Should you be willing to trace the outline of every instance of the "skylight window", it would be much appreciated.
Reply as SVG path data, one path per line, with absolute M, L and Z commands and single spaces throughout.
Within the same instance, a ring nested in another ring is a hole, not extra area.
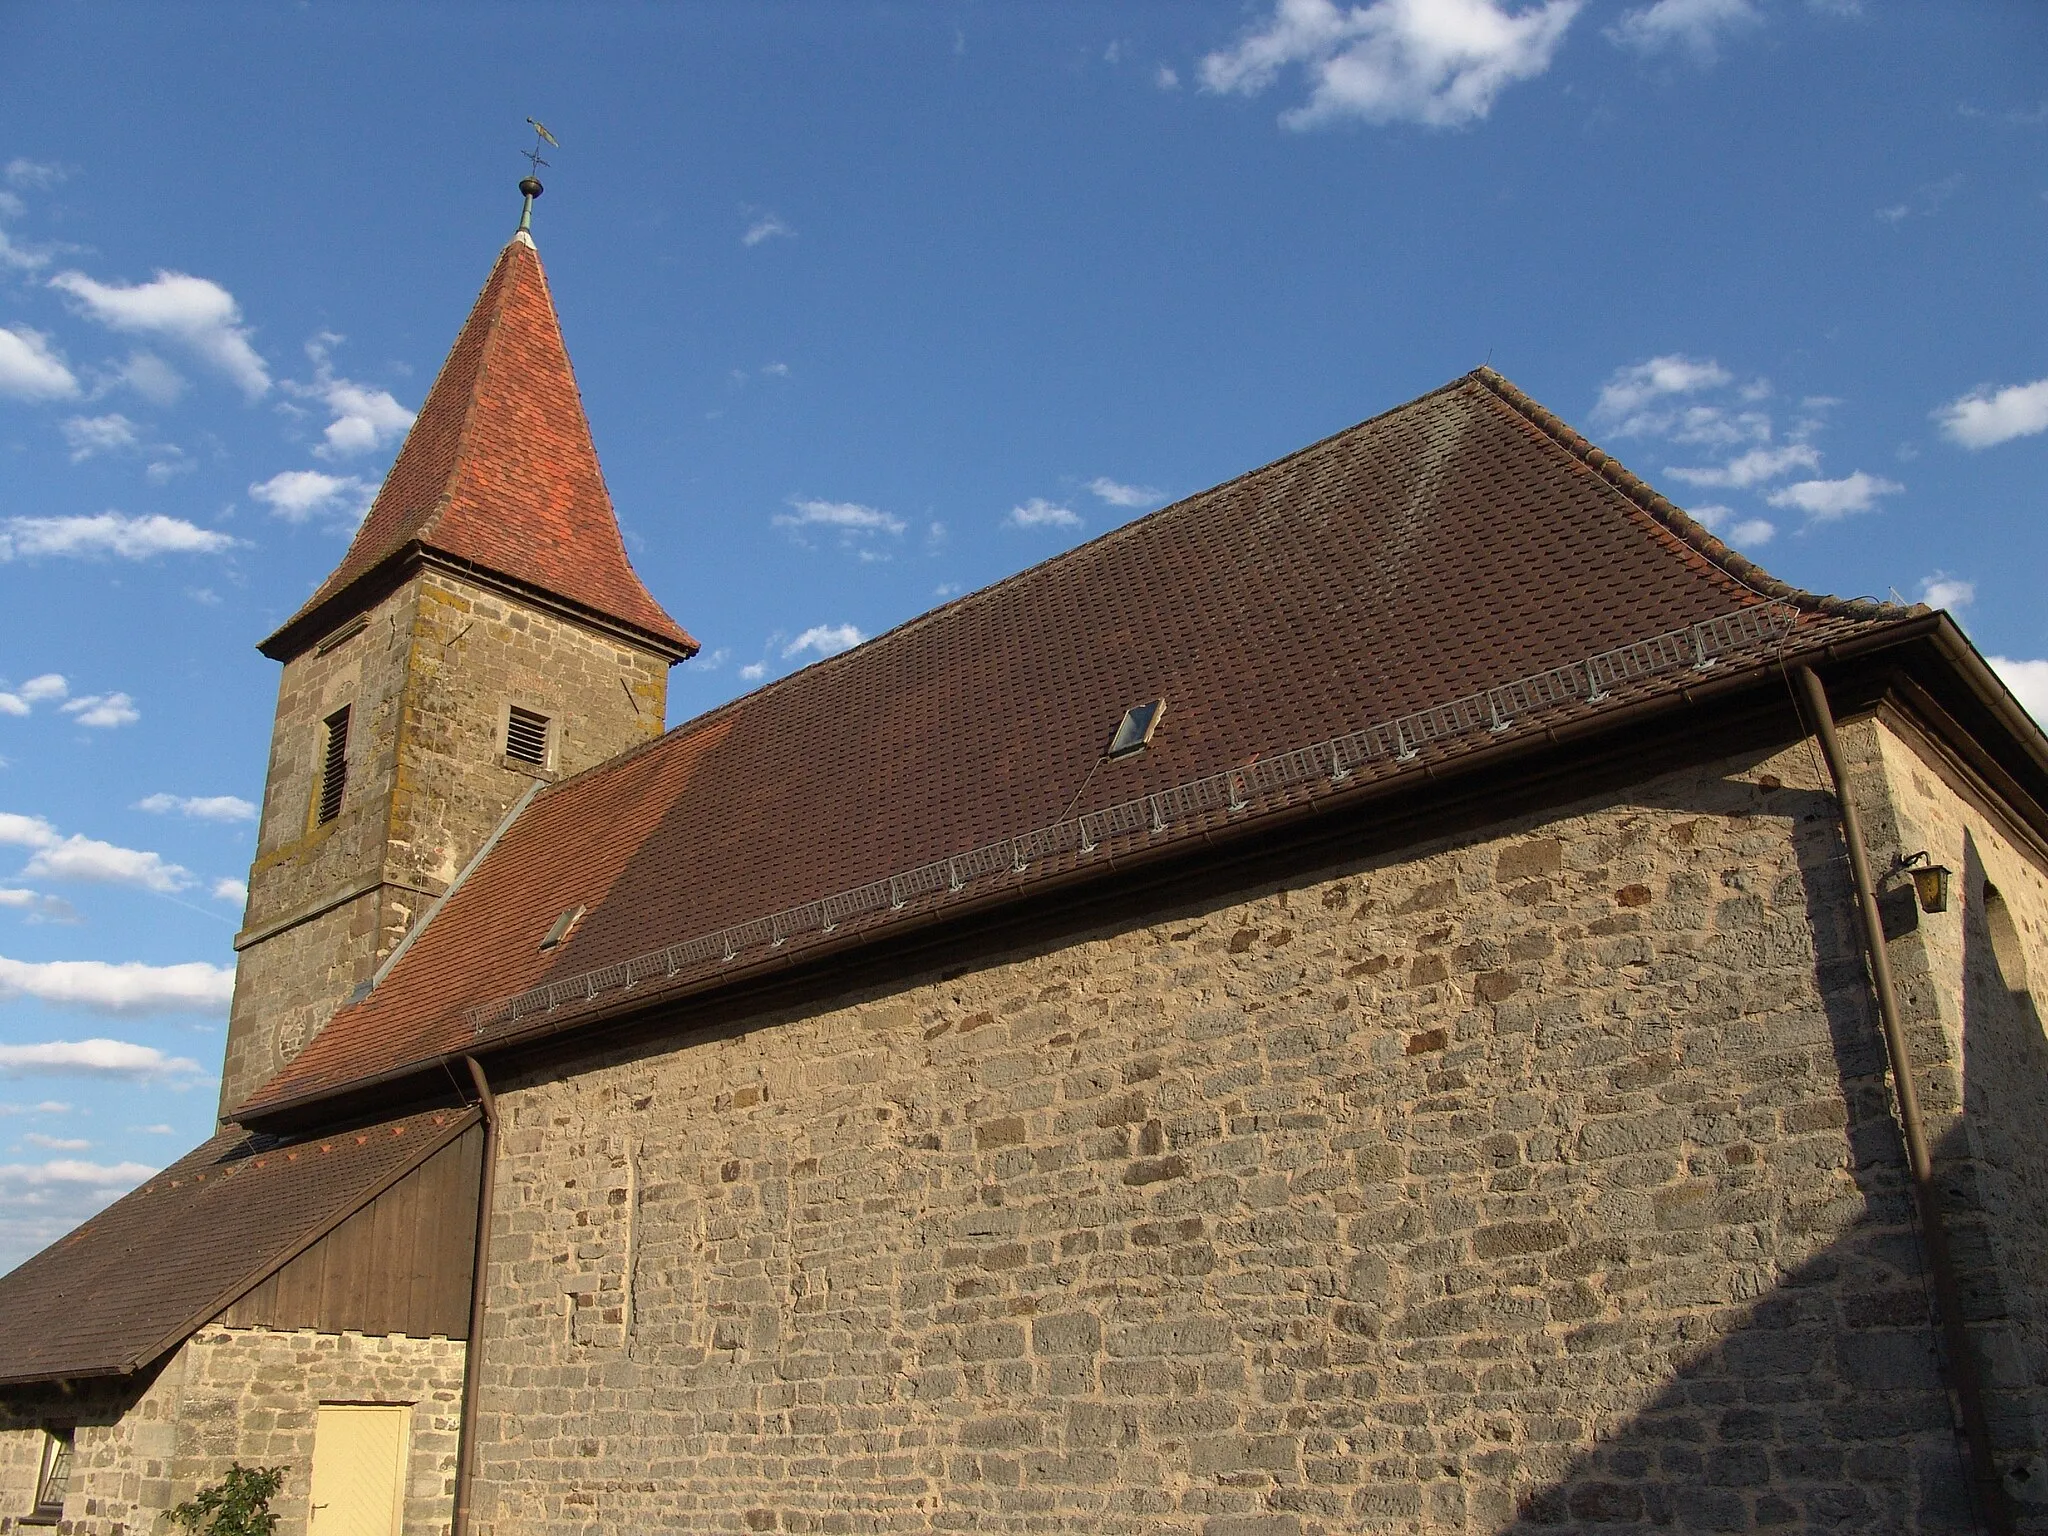
M 1132 755 L 1145 749 L 1151 741 L 1166 708 L 1166 701 L 1162 698 L 1145 703 L 1131 706 L 1125 713 L 1106 754 L 1111 759 Z
M 566 941 L 587 909 L 579 904 L 566 910 L 559 915 L 539 946 L 543 953 L 558 947 Z

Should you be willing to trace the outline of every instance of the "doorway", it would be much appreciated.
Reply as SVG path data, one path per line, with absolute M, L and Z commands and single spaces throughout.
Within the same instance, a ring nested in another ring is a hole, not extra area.
M 309 1536 L 400 1536 L 412 1409 L 409 1405 L 323 1404 L 318 1408 L 310 1494 Z

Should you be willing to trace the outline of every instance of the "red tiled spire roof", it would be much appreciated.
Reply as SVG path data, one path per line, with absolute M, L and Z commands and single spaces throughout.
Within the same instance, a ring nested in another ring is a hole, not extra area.
M 296 614 L 260 647 L 281 660 L 329 626 L 307 622 L 359 582 L 414 548 L 430 550 L 556 598 L 622 626 L 680 658 L 699 648 L 650 595 L 628 561 L 537 250 L 523 233 L 506 244 L 344 560 Z

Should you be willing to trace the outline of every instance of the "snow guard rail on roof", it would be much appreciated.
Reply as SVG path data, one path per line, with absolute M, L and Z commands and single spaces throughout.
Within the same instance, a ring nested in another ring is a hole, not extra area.
M 465 1014 L 477 1037 L 563 1007 L 592 1004 L 604 992 L 688 979 L 687 974 L 731 964 L 749 950 L 780 950 L 792 937 L 831 934 L 845 921 L 903 910 L 913 901 L 962 893 L 970 883 L 991 876 L 1016 876 L 1059 856 L 1087 857 L 1115 838 L 1160 835 L 1201 815 L 1244 813 L 1262 801 L 1319 781 L 1341 788 L 1368 764 L 1405 765 L 1417 759 L 1423 746 L 1480 733 L 1504 735 L 1529 715 L 1572 703 L 1599 707 L 1616 687 L 1677 669 L 1711 670 L 1724 656 L 1771 646 L 1791 631 L 1800 613 L 1791 603 L 1769 602 L 1627 644 L 1318 743 L 1303 746 L 889 875 L 856 887 L 543 985 L 503 1000 L 470 1008 Z

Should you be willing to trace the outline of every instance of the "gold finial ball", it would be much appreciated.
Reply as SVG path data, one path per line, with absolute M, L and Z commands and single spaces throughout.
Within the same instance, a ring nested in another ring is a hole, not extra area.
M 528 176 L 519 182 L 518 187 L 521 193 L 528 198 L 538 198 L 544 190 L 541 182 L 536 177 Z

